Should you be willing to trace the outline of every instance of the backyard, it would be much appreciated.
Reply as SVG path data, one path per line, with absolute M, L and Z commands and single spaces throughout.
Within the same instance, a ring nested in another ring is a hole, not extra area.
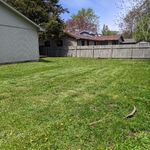
M 109 150 L 113 149 L 118 150 L 141 150 L 150 149 L 150 60 L 120 60 L 76 58 L 47 58 L 42 60 L 39 62 L 34 62 L 6 65 L 1 65 L 0 68 L 0 149 L 20 150 L 25 149 L 44 150 L 48 149 L 57 150 L 84 150 L 88 149 L 93 150 Z M 136 107 L 137 111 L 132 118 L 127 119 L 123 118 L 132 111 L 134 105 Z M 96 122 L 95 124 L 91 125 L 92 122 Z

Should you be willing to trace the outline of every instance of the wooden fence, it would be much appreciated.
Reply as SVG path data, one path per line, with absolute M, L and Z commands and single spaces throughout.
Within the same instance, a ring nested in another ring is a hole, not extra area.
M 131 58 L 149 59 L 150 57 L 150 45 L 149 43 L 145 45 L 134 44 L 132 45 L 110 45 L 92 46 L 73 46 L 65 47 L 61 48 L 53 49 L 46 47 L 45 47 L 41 50 L 45 50 L 48 54 L 48 56 L 52 56 L 61 57 L 65 56 L 74 57 L 81 57 L 98 58 L 122 58 L 133 59 Z

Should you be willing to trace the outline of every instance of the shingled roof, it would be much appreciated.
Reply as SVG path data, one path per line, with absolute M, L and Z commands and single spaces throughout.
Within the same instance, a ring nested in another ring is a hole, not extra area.
M 134 39 L 125 39 L 123 43 L 124 44 L 136 44 L 138 42 Z
M 106 36 L 100 35 L 102 36 L 95 35 L 97 36 L 91 36 L 81 35 L 80 32 L 65 32 L 67 35 L 78 40 L 81 40 L 79 39 L 84 40 L 99 41 L 116 41 L 122 39 L 123 42 L 124 40 L 124 39 L 122 35 L 114 35 Z

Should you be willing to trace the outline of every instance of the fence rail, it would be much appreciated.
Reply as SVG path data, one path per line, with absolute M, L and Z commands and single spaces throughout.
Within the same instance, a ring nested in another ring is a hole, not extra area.
M 132 58 L 130 59 L 134 58 L 149 59 L 150 57 L 150 44 L 144 45 L 135 44 L 131 45 L 110 45 L 92 46 L 72 46 L 60 48 L 50 49 L 52 48 L 45 47 L 41 50 L 46 50 L 47 53 L 48 51 L 49 56 L 64 56 L 77 57 L 81 57 L 98 58 Z

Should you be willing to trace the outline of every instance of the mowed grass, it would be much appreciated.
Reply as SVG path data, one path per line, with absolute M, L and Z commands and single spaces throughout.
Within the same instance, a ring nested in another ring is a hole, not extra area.
M 47 149 L 54 150 L 109 150 L 113 149 L 118 150 L 150 150 L 150 60 L 112 60 L 90 59 L 66 58 L 48 58 L 37 62 L 25 63 L 9 65 L 4 65 L 0 66 L 0 149 L 3 150 L 24 150 L 22 149 L 45 150 Z M 132 109 L 135 104 L 137 111 L 134 117 L 129 119 L 123 119 Z M 88 125 L 97 120 L 101 120 L 93 126 Z

